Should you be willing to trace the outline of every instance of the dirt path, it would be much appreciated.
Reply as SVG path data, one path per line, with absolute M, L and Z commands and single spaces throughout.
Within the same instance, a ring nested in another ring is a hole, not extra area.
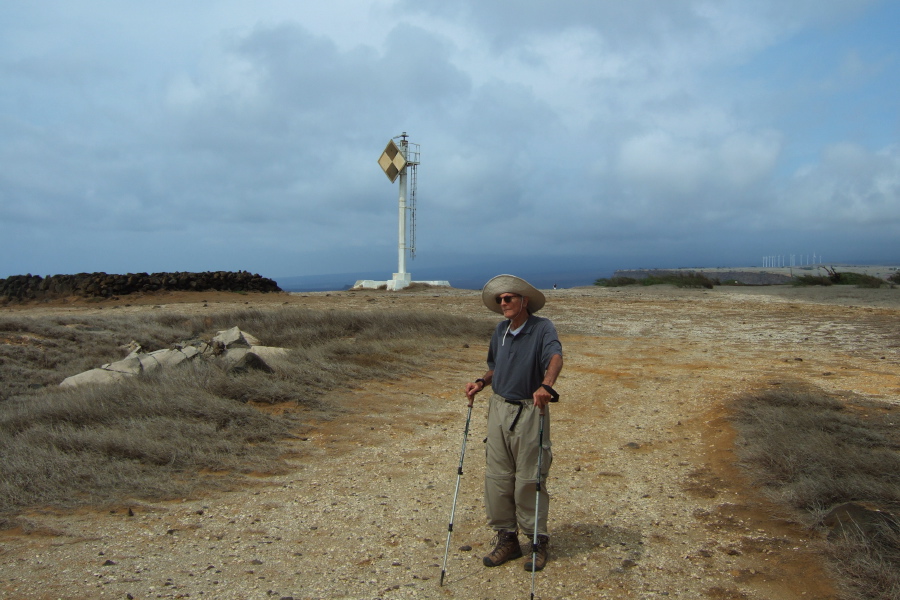
M 734 462 L 733 433 L 724 418 L 724 401 L 794 379 L 806 381 L 832 392 L 853 393 L 900 402 L 900 339 L 896 290 L 800 292 L 719 289 L 709 292 L 653 289 L 645 290 L 563 290 L 553 293 L 543 314 L 554 319 L 562 334 L 567 364 L 557 387 L 564 399 L 553 407 L 554 464 L 550 475 L 552 562 L 537 578 L 536 598 L 602 598 L 825 599 L 837 596 L 816 551 L 817 536 L 772 515 L 772 507 L 745 482 Z M 438 585 L 465 416 L 462 384 L 483 371 L 484 348 L 445 347 L 426 374 L 331 395 L 344 412 L 332 420 L 319 421 L 285 448 L 292 470 L 243 491 L 178 502 L 125 504 L 110 511 L 61 515 L 29 514 L 35 533 L 10 532 L 1 539 L 0 595 L 11 598 L 528 598 L 531 581 L 520 560 L 492 570 L 480 565 L 492 535 L 484 527 L 482 498 L 484 410 L 483 397 L 474 411 L 444 587 Z M 476 292 L 303 295 L 263 303 L 274 310 L 283 302 L 319 308 L 422 309 L 462 313 L 480 311 Z M 235 301 L 222 297 L 205 301 L 213 309 Z M 146 306 L 132 304 L 119 310 L 144 310 Z

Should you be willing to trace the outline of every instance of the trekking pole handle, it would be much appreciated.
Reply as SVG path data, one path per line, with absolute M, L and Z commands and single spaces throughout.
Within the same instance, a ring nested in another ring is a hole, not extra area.
M 551 398 L 550 402 L 558 402 L 560 397 L 559 393 L 549 385 L 545 384 L 541 384 L 541 387 L 551 394 Z

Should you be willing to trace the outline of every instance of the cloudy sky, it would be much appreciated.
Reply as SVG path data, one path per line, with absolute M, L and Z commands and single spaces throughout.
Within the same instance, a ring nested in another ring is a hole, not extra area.
M 421 146 L 415 259 L 407 262 L 409 272 L 480 263 L 527 275 L 537 265 L 609 268 L 761 265 L 764 255 L 794 255 L 796 264 L 822 255 L 827 263 L 900 260 L 900 2 L 853 0 L 630 0 L 463 0 L 195 1 L 46 0 L 0 3 L 0 277 L 29 273 L 249 270 L 268 277 L 397 270 L 397 191 L 376 163 L 388 140 L 406 131 Z

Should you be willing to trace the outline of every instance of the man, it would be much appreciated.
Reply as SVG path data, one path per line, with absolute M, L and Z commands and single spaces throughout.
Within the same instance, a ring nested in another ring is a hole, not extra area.
M 488 370 L 483 376 L 466 385 L 465 392 L 470 401 L 489 384 L 494 392 L 489 400 L 486 448 L 485 500 L 488 523 L 496 533 L 496 546 L 483 560 L 484 566 L 493 567 L 524 555 L 517 536 L 520 530 L 533 543 L 535 526 L 539 539 L 533 553 L 531 543 L 526 549 L 530 559 L 524 564 L 527 571 L 543 569 L 549 558 L 549 537 L 547 527 L 549 497 L 545 482 L 552 460 L 549 421 L 549 403 L 555 394 L 553 387 L 562 368 L 562 348 L 552 321 L 533 315 L 545 305 L 545 296 L 523 279 L 510 275 L 499 275 L 486 283 L 482 291 L 482 301 L 490 310 L 502 314 L 506 320 L 500 322 L 493 333 L 487 358 Z M 541 481 L 538 519 L 535 519 L 539 451 L 541 454 Z M 543 417 L 543 451 L 539 450 L 540 423 Z M 530 557 L 535 554 L 534 566 Z

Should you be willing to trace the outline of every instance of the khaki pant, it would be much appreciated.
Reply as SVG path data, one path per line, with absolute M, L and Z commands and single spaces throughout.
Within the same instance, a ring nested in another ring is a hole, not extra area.
M 520 413 L 520 405 L 507 403 L 501 396 L 493 394 L 488 403 L 488 433 L 486 443 L 485 503 L 489 526 L 496 530 L 520 531 L 529 537 L 533 536 L 538 458 L 539 426 L 540 413 L 530 400 L 523 401 Z M 544 409 L 543 448 L 541 459 L 542 480 L 539 505 L 538 534 L 548 536 L 547 523 L 550 498 L 547 489 L 546 480 L 552 461 L 549 420 L 549 406 Z M 515 420 L 515 426 L 509 430 Z

